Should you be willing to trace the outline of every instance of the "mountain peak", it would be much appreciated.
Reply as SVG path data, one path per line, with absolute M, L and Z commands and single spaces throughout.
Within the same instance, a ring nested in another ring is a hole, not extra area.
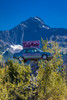
M 37 21 L 41 22 L 42 26 L 42 28 L 49 29 L 50 29 L 50 27 L 44 23 L 44 22 L 41 18 L 37 17 L 34 17 L 34 19 L 39 20 Z
M 24 23 L 24 26 L 28 25 L 32 26 L 31 25 L 37 24 L 35 26 L 37 25 L 38 26 L 41 28 L 46 29 L 50 29 L 50 27 L 48 25 L 44 24 L 44 22 L 41 18 L 37 16 L 38 17 L 31 17 L 24 22 L 20 23 L 23 25 Z
M 44 24 L 43 20 L 39 17 L 38 16 L 33 18 L 39 21 L 43 24 Z

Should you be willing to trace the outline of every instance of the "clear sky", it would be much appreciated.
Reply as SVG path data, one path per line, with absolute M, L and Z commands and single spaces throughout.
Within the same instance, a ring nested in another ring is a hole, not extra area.
M 31 17 L 35 17 L 37 16 L 41 18 L 44 22 L 44 23 L 53 28 L 67 28 L 67 0 L 0 0 L 0 30 L 7 30 L 11 29 L 17 25 L 21 22 L 22 22 L 26 20 Z

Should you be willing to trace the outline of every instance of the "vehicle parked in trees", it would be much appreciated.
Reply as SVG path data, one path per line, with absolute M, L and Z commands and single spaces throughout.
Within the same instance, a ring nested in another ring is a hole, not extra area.
M 13 58 L 19 59 L 20 61 L 24 60 L 24 62 L 28 60 L 37 60 L 41 59 L 45 60 L 49 60 L 53 58 L 53 54 L 52 54 L 48 52 L 44 52 L 41 50 L 37 48 L 26 48 L 24 49 L 20 52 L 19 53 L 15 53 L 13 56 Z

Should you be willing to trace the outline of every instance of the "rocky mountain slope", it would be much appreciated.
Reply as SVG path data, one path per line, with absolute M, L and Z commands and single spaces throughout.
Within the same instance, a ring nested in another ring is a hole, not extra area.
M 51 28 L 47 25 L 38 17 L 33 17 L 35 18 L 32 17 L 27 20 L 23 22 L 22 22 L 18 25 L 12 29 L 7 31 L 0 31 L 0 51 L 4 51 L 5 49 L 11 45 L 16 44 L 21 44 L 22 46 L 22 42 L 25 41 L 37 40 L 41 40 L 41 37 L 43 37 L 43 39 L 47 39 L 47 37 L 49 41 L 53 40 L 57 39 L 56 40 L 59 44 L 60 45 L 62 50 L 66 53 L 67 53 L 67 29 L 61 28 Z

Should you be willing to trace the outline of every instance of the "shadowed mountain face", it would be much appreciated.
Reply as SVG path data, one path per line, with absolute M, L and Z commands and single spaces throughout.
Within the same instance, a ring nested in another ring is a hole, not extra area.
M 63 49 L 67 51 L 67 29 L 61 28 L 51 28 L 44 23 L 39 17 L 36 17 L 32 18 L 31 16 L 31 18 L 21 23 L 12 29 L 8 31 L 0 31 L 0 51 L 4 51 L 4 49 L 5 49 L 11 45 L 12 44 L 21 44 L 22 46 L 22 42 L 25 41 L 37 40 L 41 40 L 41 37 L 43 37 L 43 39 L 47 39 L 51 41 L 53 38 L 53 40 L 57 39 L 57 41 L 62 48 Z

